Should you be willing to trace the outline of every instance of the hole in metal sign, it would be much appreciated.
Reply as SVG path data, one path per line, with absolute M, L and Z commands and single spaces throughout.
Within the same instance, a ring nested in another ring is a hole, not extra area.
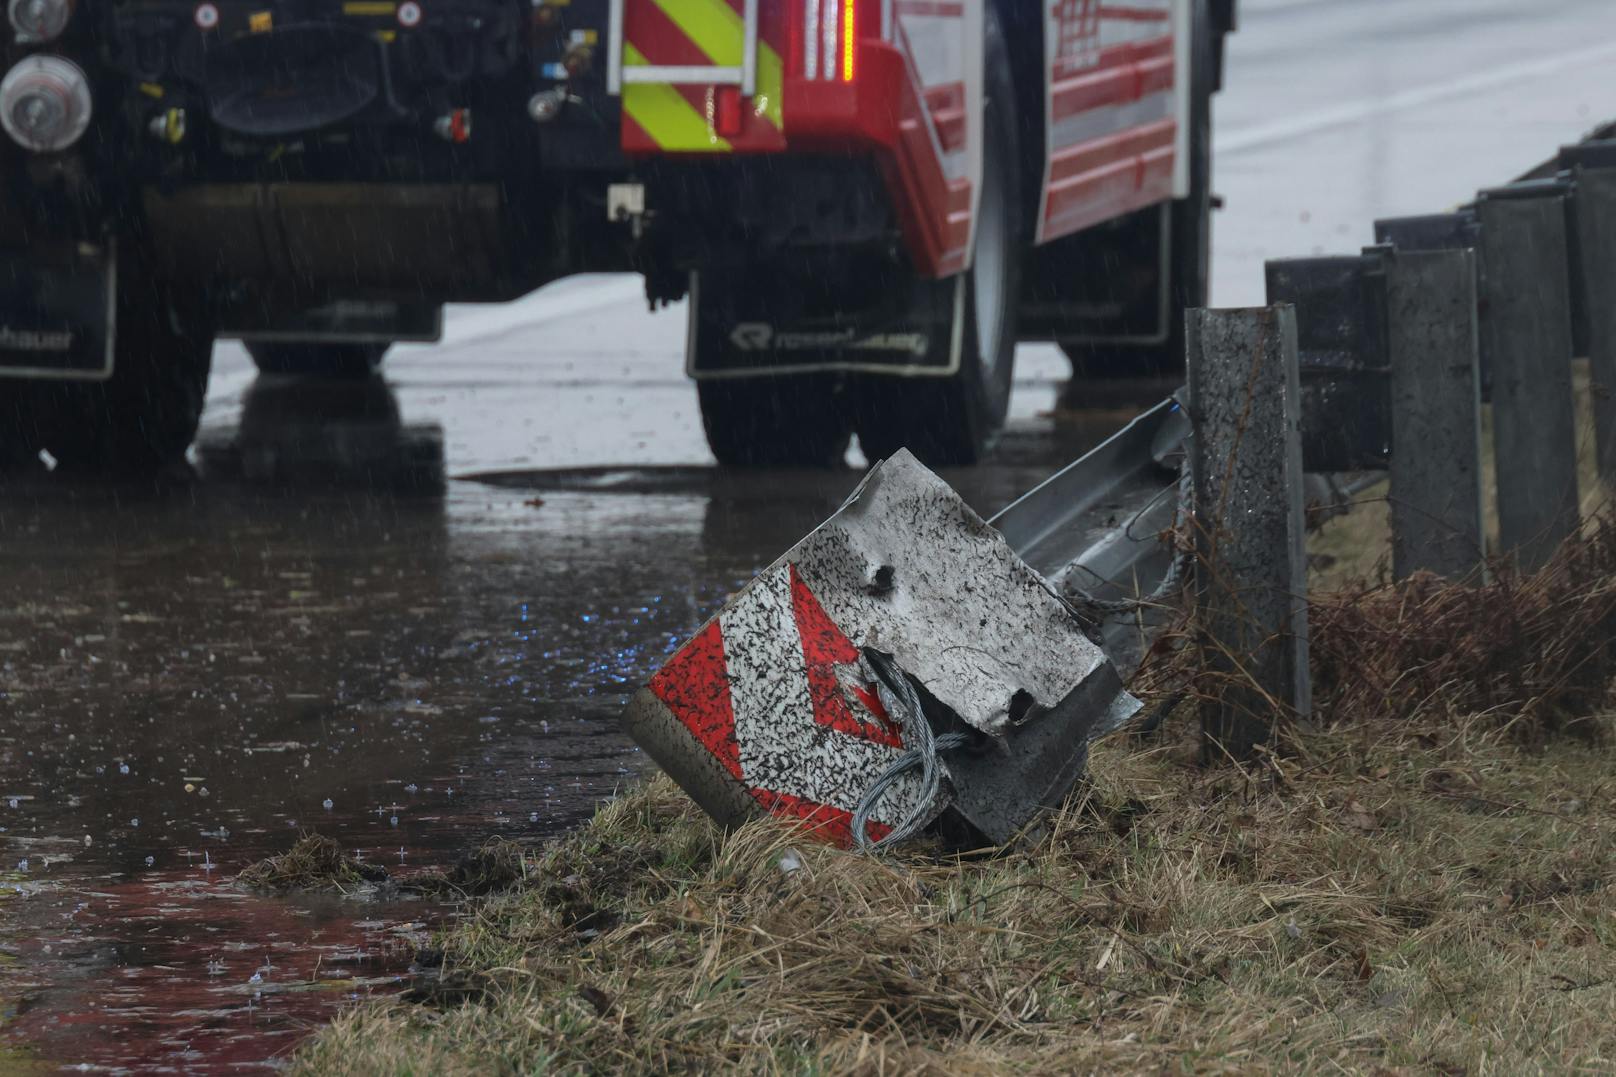
M 882 565 L 876 569 L 872 575 L 867 588 L 868 592 L 873 595 L 883 595 L 891 593 L 895 586 L 895 568 L 890 565 Z

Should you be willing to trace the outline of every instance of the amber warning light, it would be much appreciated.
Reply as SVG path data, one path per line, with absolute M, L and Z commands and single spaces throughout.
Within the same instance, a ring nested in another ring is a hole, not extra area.
M 850 82 L 854 80 L 858 24 L 858 0 L 803 0 L 801 26 L 794 27 L 793 44 L 802 77 L 806 79 Z

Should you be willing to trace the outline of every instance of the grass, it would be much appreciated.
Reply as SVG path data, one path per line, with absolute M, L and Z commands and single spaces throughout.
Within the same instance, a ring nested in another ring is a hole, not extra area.
M 443 937 L 442 979 L 407 998 L 361 1006 L 321 1032 L 295 1059 L 301 1073 L 455 1073 L 745 1070 L 770 1073 L 1061 1073 L 1102 1071 L 1455 1073 L 1610 1072 L 1616 1059 L 1616 839 L 1610 718 L 1588 719 L 1577 735 L 1526 747 L 1497 713 L 1460 713 L 1435 701 L 1419 713 L 1298 733 L 1255 774 L 1201 769 L 1190 723 L 1174 718 L 1150 741 L 1120 736 L 1096 748 L 1091 783 L 1035 845 L 999 856 L 946 855 L 926 847 L 878 860 L 815 845 L 772 819 L 724 835 L 670 783 L 659 778 L 605 806 L 589 826 L 532 855 L 526 888 L 479 904 Z
M 357 895 L 387 880 L 388 872 L 379 866 L 364 863 L 345 855 L 336 840 L 307 832 L 285 853 L 271 857 L 250 866 L 236 877 L 235 883 L 242 888 L 259 893 L 282 894 L 293 892 L 320 892 Z
M 722 836 L 674 787 L 659 779 L 606 806 L 591 825 L 538 856 L 530 888 L 484 904 L 446 936 L 442 984 L 419 1000 L 372 1004 L 348 1012 L 299 1054 L 305 1073 L 454 1073 L 740 1069 L 784 1073 L 880 1072 L 1323 1071 L 1457 1074 L 1610 1071 L 1616 1055 L 1616 847 L 1610 803 L 1611 749 L 1566 740 L 1537 751 L 1518 748 L 1487 718 L 1437 715 L 1308 735 L 1259 782 L 1195 767 L 1196 744 L 1181 725 L 1153 744 L 1116 740 L 1095 752 L 1092 785 L 1035 848 L 996 858 L 865 858 L 808 843 L 771 821 Z

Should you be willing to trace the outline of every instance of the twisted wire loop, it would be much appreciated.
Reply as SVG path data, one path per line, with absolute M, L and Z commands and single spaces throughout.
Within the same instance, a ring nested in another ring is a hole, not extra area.
M 1184 532 L 1192 494 L 1191 472 L 1187 464 L 1180 468 L 1173 528 L 1174 555 L 1162 580 L 1149 594 L 1133 598 L 1103 599 L 1084 588 L 1069 575 L 1062 585 L 1063 596 L 1081 612 L 1095 618 L 1130 615 L 1144 609 L 1159 606 L 1178 592 L 1188 580 L 1193 560 L 1193 552 Z
M 859 851 L 868 853 L 883 850 L 914 836 L 928 821 L 927 811 L 936 800 L 941 786 L 940 754 L 963 746 L 971 741 L 971 735 L 964 733 L 935 734 L 924 714 L 920 698 L 913 685 L 891 657 L 872 649 L 864 651 L 864 660 L 875 675 L 877 693 L 886 712 L 902 729 L 904 743 L 910 746 L 874 780 L 861 796 L 853 814 L 852 828 Z M 887 834 L 875 842 L 869 838 L 868 827 L 874 812 L 889 789 L 910 771 L 917 768 L 921 770 L 921 792 L 912 810 Z

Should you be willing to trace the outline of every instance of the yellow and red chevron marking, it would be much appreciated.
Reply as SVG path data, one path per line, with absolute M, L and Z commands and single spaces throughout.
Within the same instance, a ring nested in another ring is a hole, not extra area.
M 627 153 L 688 152 L 714 153 L 779 151 L 785 148 L 782 117 L 783 67 L 780 44 L 786 39 L 786 6 L 761 3 L 756 95 L 742 103 L 740 133 L 724 137 L 717 131 L 717 100 L 722 88 L 710 85 L 672 85 L 664 83 L 627 83 L 623 89 L 622 147 Z M 625 6 L 624 67 L 663 66 L 741 66 L 743 56 L 744 32 L 740 0 L 630 0 Z

